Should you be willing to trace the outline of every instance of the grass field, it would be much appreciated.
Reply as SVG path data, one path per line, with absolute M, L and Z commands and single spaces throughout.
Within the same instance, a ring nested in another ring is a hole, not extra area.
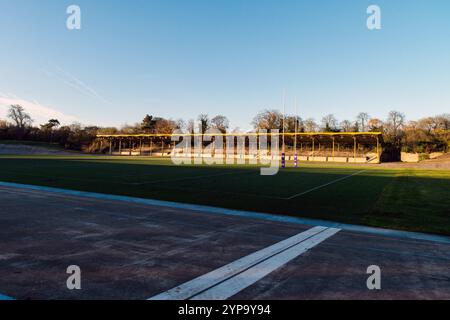
M 450 235 L 450 170 L 384 169 L 377 167 L 339 166 L 303 164 L 298 169 L 290 168 L 282 170 L 275 176 L 260 176 L 258 166 L 173 166 L 170 160 L 160 159 L 93 156 L 0 156 L 0 181 L 4 181 L 114 194 L 208 205 L 221 207 L 337 221 L 347 223 Z
M 42 147 L 50 149 L 64 150 L 64 148 L 60 146 L 60 145 L 56 143 L 52 143 L 36 141 L 31 141 L 25 140 L 23 141 L 19 140 L 0 140 L 0 145 L 20 145 L 36 147 Z

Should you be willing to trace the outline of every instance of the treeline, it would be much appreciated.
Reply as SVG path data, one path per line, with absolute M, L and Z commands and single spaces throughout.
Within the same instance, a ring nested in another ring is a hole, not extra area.
M 450 150 L 449 132 L 450 128 L 450 114 L 444 114 L 432 117 L 428 117 L 414 121 L 406 121 L 406 114 L 396 111 L 391 111 L 384 120 L 372 117 L 367 112 L 362 112 L 357 115 L 354 120 L 347 120 L 339 121 L 333 114 L 325 115 L 319 123 L 314 119 L 310 118 L 306 119 L 293 115 L 283 115 L 279 110 L 265 110 L 257 115 L 254 119 L 252 124 L 255 129 L 275 129 L 283 130 L 283 122 L 284 124 L 284 132 L 379 132 L 383 133 L 385 148 L 400 150 L 406 152 L 423 153 L 438 152 L 436 151 L 447 152 Z
M 10 121 L 0 120 L 0 140 L 19 140 L 38 141 L 58 144 L 63 148 L 81 151 L 89 151 L 89 147 L 95 139 L 99 128 L 94 126 L 86 126 L 76 123 L 66 126 L 61 126 L 57 119 L 51 119 L 46 123 L 39 126 L 33 126 L 33 120 L 23 107 L 19 105 L 11 105 L 8 111 L 8 117 Z
M 391 111 L 385 119 L 372 118 L 368 113 L 361 112 L 352 120 L 345 120 L 339 121 L 333 114 L 325 115 L 319 123 L 313 118 L 304 119 L 295 115 L 283 115 L 279 110 L 264 110 L 256 115 L 251 123 L 255 130 L 262 129 L 268 130 L 277 129 L 282 132 L 383 132 L 385 147 L 409 152 L 426 153 L 439 151 L 446 152 L 450 149 L 449 135 L 450 125 L 450 114 L 446 114 L 420 119 L 416 121 L 406 121 L 406 115 L 397 111 Z M 47 123 L 37 126 L 33 126 L 33 121 L 24 108 L 18 105 L 12 105 L 8 112 L 8 121 L 0 119 L 0 139 L 41 141 L 60 144 L 63 148 L 86 151 L 90 152 L 90 147 L 98 134 L 134 134 L 147 133 L 170 134 L 176 130 L 182 130 L 186 132 L 204 132 L 209 129 L 216 129 L 223 133 L 232 131 L 237 132 L 238 128 L 230 129 L 230 122 L 224 115 L 218 115 L 211 118 L 205 114 L 199 115 L 197 119 L 192 119 L 188 121 L 167 119 L 146 115 L 142 121 L 133 125 L 125 125 L 120 128 L 112 127 L 83 126 L 79 124 L 74 124 L 62 127 L 57 119 L 50 119 Z

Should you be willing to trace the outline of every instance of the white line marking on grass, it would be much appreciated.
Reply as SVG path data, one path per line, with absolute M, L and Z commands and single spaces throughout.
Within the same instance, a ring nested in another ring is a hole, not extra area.
M 246 288 L 250 286 L 281 267 L 319 244 L 340 231 L 340 229 L 330 228 L 298 244 L 293 246 L 278 254 L 268 259 L 221 283 L 191 298 L 191 300 L 225 300 L 235 295 Z
M 183 300 L 188 299 L 224 281 L 281 252 L 303 241 L 327 229 L 326 227 L 319 227 L 321 226 L 313 228 L 261 250 L 239 259 L 229 264 L 187 282 L 167 291 L 152 297 L 148 300 Z
M 366 170 L 362 170 L 352 174 L 332 181 L 327 183 L 313 188 L 308 190 L 294 195 L 283 199 L 287 200 L 291 200 L 298 197 L 325 187 L 338 182 L 352 177 L 359 174 L 368 171 Z

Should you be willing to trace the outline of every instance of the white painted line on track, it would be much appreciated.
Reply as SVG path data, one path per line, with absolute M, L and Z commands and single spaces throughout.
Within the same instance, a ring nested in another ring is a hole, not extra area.
M 350 175 L 346 176 L 340 178 L 327 183 L 313 188 L 308 190 L 294 195 L 289 197 L 283 198 L 286 200 L 291 200 L 298 197 L 325 187 L 330 185 L 344 180 L 367 171 L 368 170 L 361 170 Z
M 239 259 L 229 264 L 203 275 L 169 290 L 150 298 L 149 300 L 183 300 L 188 299 L 230 278 L 283 251 L 327 230 L 327 228 L 318 226 L 296 235 L 266 248 Z
M 191 298 L 191 300 L 224 300 L 230 298 L 274 271 L 314 247 L 340 231 L 340 229 L 330 228 L 322 232 L 270 258 L 219 284 Z

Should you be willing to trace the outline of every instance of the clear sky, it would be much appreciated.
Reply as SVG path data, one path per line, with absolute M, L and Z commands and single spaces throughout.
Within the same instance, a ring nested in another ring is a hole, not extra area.
M 0 118 L 4 118 L 7 103 L 18 102 L 24 104 L 38 122 L 54 116 L 66 123 L 77 120 L 84 124 L 115 125 L 139 122 L 147 113 L 174 119 L 192 119 L 201 113 L 226 115 L 235 127 L 249 129 L 252 118 L 258 111 L 268 108 L 281 109 L 282 93 L 286 89 L 286 112 L 294 113 L 293 98 L 299 100 L 299 114 L 304 118 L 312 117 L 319 121 L 324 114 L 333 113 L 341 120 L 354 118 L 359 111 L 367 111 L 370 115 L 384 119 L 389 110 L 395 109 L 406 113 L 408 120 L 450 111 L 450 1 L 446 0 L 338 0 L 70 0 L 0 0 Z M 66 8 L 72 4 L 80 5 L 82 14 L 82 30 L 69 31 L 66 27 Z M 382 14 L 382 30 L 371 31 L 366 28 L 366 9 L 371 4 L 379 4 Z

